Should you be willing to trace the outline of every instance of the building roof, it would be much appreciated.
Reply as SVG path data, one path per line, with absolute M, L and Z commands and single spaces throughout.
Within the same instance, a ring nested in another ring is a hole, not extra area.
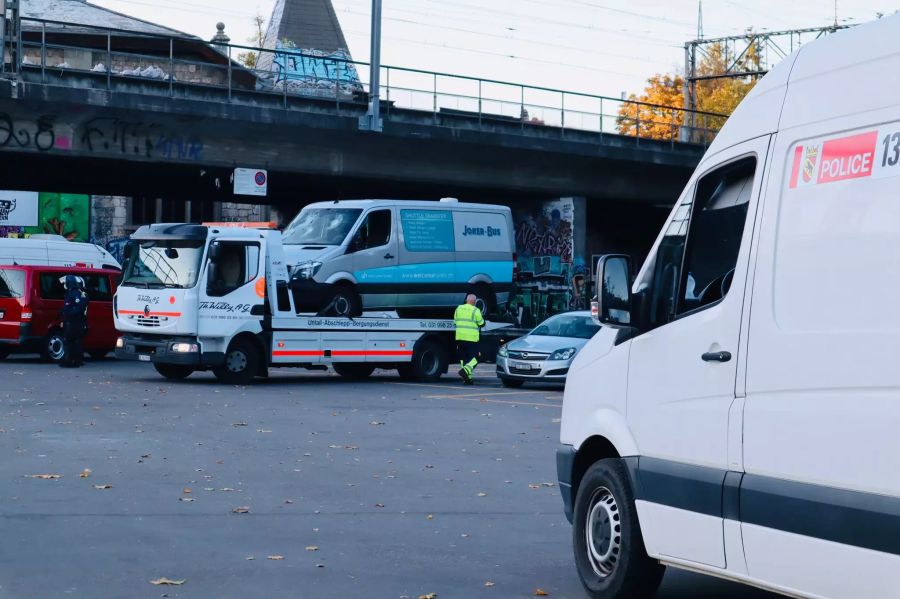
M 21 0 L 20 13 L 23 18 L 43 19 L 110 29 L 119 29 L 131 32 L 190 38 L 196 37 L 180 31 L 162 26 L 98 6 L 83 0 Z M 87 33 L 91 31 L 89 27 L 81 29 L 72 26 L 48 25 L 48 29 Z M 25 21 L 22 29 L 33 29 L 37 27 L 37 23 Z
M 350 59 L 349 49 L 336 14 L 330 0 L 276 0 L 264 40 L 263 47 L 274 50 L 277 43 L 287 40 L 293 43 L 298 50 L 315 50 L 327 53 L 341 52 Z M 271 67 L 272 57 L 271 53 L 261 53 L 259 68 L 264 70 Z

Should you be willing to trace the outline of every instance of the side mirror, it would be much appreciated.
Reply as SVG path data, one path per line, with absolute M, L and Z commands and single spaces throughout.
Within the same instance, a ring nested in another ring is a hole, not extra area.
M 214 241 L 215 242 L 211 243 L 208 249 L 208 258 L 210 262 L 214 263 L 219 259 L 221 251 L 221 246 L 219 243 Z
M 592 315 L 599 324 L 615 328 L 627 328 L 633 326 L 632 312 L 631 271 L 631 262 L 629 256 L 619 255 L 605 255 L 599 260 L 596 273 L 596 278 L 598 289 L 598 297 L 592 305 Z
M 207 269 L 207 294 L 214 297 L 218 295 L 220 290 L 219 287 L 219 266 L 210 255 L 210 262 Z M 210 253 L 211 255 L 213 246 L 210 246 Z

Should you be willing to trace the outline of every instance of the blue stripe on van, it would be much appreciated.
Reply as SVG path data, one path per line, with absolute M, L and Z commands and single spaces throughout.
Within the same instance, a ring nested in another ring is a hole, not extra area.
M 481 274 L 489 278 L 494 283 L 512 283 L 513 263 L 509 261 L 464 261 L 462 262 L 448 262 L 426 263 L 374 268 L 353 272 L 359 283 L 466 283 L 474 276 Z

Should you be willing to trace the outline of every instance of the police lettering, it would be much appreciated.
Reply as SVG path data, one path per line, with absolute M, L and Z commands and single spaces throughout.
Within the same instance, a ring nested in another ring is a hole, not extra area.
M 872 165 L 872 153 L 868 152 L 863 154 L 857 154 L 845 157 L 840 157 L 829 160 L 824 160 L 822 164 L 822 172 L 819 179 L 833 179 L 862 176 L 870 173 Z

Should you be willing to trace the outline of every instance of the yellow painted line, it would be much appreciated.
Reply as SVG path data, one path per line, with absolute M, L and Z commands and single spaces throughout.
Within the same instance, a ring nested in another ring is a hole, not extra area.
M 465 397 L 474 397 L 497 396 L 519 395 L 530 394 L 538 394 L 543 392 L 537 391 L 526 391 L 524 392 L 501 392 L 483 393 L 461 394 L 431 395 L 423 396 L 426 398 Z

